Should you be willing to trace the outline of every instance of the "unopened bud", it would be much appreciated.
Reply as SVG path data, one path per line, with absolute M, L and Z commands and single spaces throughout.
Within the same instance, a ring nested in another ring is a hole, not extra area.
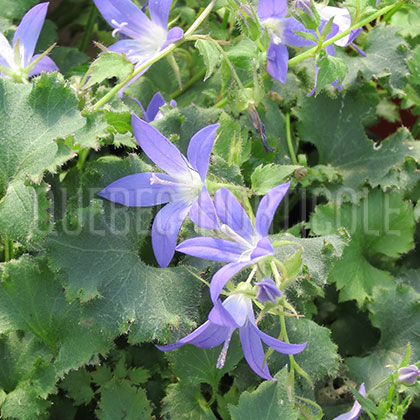
M 403 367 L 398 370 L 399 374 L 397 381 L 406 385 L 410 386 L 415 384 L 417 380 L 420 375 L 420 369 L 415 365 L 410 365 L 406 367 Z
M 312 0 L 295 0 L 293 7 L 293 11 L 292 13 L 297 19 L 301 21 L 306 28 L 314 30 L 320 25 L 321 20 L 318 12 L 315 5 Z
M 303 13 L 310 17 L 312 20 L 314 17 L 314 15 L 312 11 L 312 4 L 310 0 L 296 0 L 294 4 L 294 8 L 296 12 L 300 14 Z

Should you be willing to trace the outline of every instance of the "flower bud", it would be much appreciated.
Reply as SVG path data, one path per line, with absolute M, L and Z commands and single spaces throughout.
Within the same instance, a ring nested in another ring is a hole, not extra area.
M 261 282 L 257 283 L 259 289 L 258 291 L 257 298 L 260 302 L 264 303 L 270 300 L 274 304 L 276 304 L 278 298 L 282 296 L 282 294 L 273 280 L 269 278 L 264 278 Z
M 415 384 L 417 380 L 420 375 L 420 369 L 415 365 L 408 365 L 410 366 L 403 367 L 398 370 L 399 374 L 399 376 L 397 380 L 399 383 L 403 383 L 406 385 L 410 386 Z
M 296 0 L 293 6 L 293 10 L 292 14 L 299 20 L 301 21 L 306 28 L 314 30 L 319 26 L 321 21 L 320 17 L 312 0 Z

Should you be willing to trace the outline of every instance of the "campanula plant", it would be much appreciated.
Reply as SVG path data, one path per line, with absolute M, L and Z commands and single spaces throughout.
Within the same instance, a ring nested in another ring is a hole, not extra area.
M 42 28 L 45 20 L 49 3 L 45 2 L 37 5 L 32 8 L 25 14 L 17 28 L 14 35 L 12 44 L 11 46 L 5 36 L 0 31 L 0 77 L 7 77 L 19 82 L 26 82 L 28 78 L 39 74 L 42 72 L 49 72 L 58 71 L 58 68 L 52 59 L 46 55 L 50 49 L 43 53 L 34 55 L 35 48 Z
M 419 9 L 413 0 L 71 0 L 0 0 L 0 418 L 5 420 L 74 419 L 269 420 L 394 420 L 417 419 L 420 393 L 420 292 L 419 288 L 420 156 L 420 41 Z M 315 83 L 314 96 L 306 95 Z

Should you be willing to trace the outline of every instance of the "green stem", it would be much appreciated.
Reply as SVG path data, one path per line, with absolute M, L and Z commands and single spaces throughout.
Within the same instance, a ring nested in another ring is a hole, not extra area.
M 90 7 L 87 25 L 85 30 L 79 47 L 79 51 L 83 52 L 87 51 L 93 30 L 97 14 L 97 9 L 96 7 L 93 3 Z
M 184 84 L 182 89 L 179 89 L 170 95 L 171 99 L 175 99 L 179 96 L 184 93 L 193 85 L 198 81 L 202 79 L 202 78 L 205 74 L 207 70 L 206 68 L 203 68 L 198 72 L 189 80 Z
M 397 3 L 383 8 L 364 19 L 358 23 L 352 26 L 346 30 L 323 42 L 321 47 L 324 48 L 332 44 L 338 40 L 348 35 L 352 30 L 360 28 L 379 17 L 387 13 L 393 9 L 393 8 L 397 7 L 399 3 Z M 288 64 L 290 66 L 294 65 L 307 58 L 314 56 L 318 50 L 319 46 L 316 46 L 290 59 Z
M 81 149 L 78 156 L 78 161 L 76 166 L 79 171 L 81 171 L 88 156 L 90 149 L 86 148 L 85 149 Z
M 290 114 L 288 111 L 286 114 L 286 137 L 289 151 L 292 162 L 294 165 L 298 165 L 298 163 L 293 146 L 292 142 L 291 131 L 290 118 Z
M 321 420 L 323 416 L 323 411 L 320 405 L 319 405 L 315 402 L 309 399 L 299 396 L 296 395 L 296 399 L 297 399 L 307 404 L 312 406 L 316 409 L 318 410 L 318 414 L 316 416 L 314 420 Z
M 7 262 L 14 258 L 14 254 L 13 241 L 9 239 L 8 235 L 6 233 L 3 237 L 4 251 L 4 262 Z
M 220 46 L 218 42 L 210 37 L 207 39 L 213 42 L 213 43 L 222 55 L 229 67 L 231 71 L 233 76 L 237 83 L 240 89 L 244 90 L 244 87 L 233 65 L 228 56 L 221 46 Z
M 310 378 L 306 372 L 301 368 L 295 360 L 293 355 L 289 355 L 290 364 L 291 370 L 296 370 L 296 372 L 306 379 L 310 386 L 313 388 L 313 384 Z M 283 337 L 283 341 L 287 342 L 285 343 L 290 343 L 287 332 L 285 320 L 285 316 L 283 314 L 279 314 L 281 330 L 281 333 Z
M 173 51 L 184 42 L 188 41 L 190 36 L 200 25 L 207 17 L 210 13 L 214 6 L 217 0 L 212 0 L 196 20 L 191 26 L 185 33 L 183 38 L 175 43 L 170 44 L 166 48 L 162 50 L 156 55 L 142 64 L 138 67 L 123 81 L 114 86 L 112 89 L 97 102 L 92 106 L 95 111 L 105 104 L 122 88 L 135 77 L 141 72 L 150 66 L 169 54 Z

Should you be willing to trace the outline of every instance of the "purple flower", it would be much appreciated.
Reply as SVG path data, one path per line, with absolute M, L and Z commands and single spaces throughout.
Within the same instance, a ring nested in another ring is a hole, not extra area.
M 276 284 L 272 279 L 268 278 L 264 278 L 261 282 L 255 283 L 258 287 L 258 292 L 256 297 L 260 302 L 264 303 L 270 300 L 273 304 L 277 304 L 277 298 L 281 297 L 282 295 L 281 291 L 278 288 Z
M 152 98 L 146 110 L 138 99 L 131 97 L 140 107 L 142 111 L 142 119 L 146 121 L 146 122 L 150 122 L 161 119 L 163 115 L 160 109 L 163 105 L 167 104 L 161 93 L 157 92 Z M 170 104 L 174 109 L 177 105 L 176 100 L 171 100 Z
M 183 37 L 183 30 L 179 27 L 175 27 L 168 30 L 168 21 L 170 8 L 173 0 L 150 0 L 148 3 L 150 15 L 150 20 L 145 13 L 129 0 L 94 0 L 97 7 L 105 19 L 114 29 L 113 36 L 119 35 L 123 38 L 109 47 L 111 51 L 125 54 L 130 61 L 138 67 L 154 56 L 160 51 L 170 44 L 179 40 Z M 124 86 L 126 87 L 142 75 L 148 69 L 145 69 Z
M 111 201 L 128 206 L 144 207 L 167 203 L 157 214 L 154 220 L 152 228 L 152 244 L 157 261 L 161 267 L 167 267 L 174 254 L 176 242 L 181 224 L 187 215 L 199 226 L 210 229 L 217 229 L 219 225 L 216 217 L 211 199 L 204 184 L 209 164 L 209 158 L 219 124 L 209 125 L 198 131 L 191 139 L 187 152 L 188 160 L 184 157 L 174 145 L 155 128 L 133 114 L 132 119 L 133 132 L 140 146 L 146 155 L 159 167 L 167 173 L 146 172 L 123 177 L 108 186 L 98 194 Z
M 358 419 L 361 413 L 362 409 L 361 404 L 357 401 L 355 401 L 353 406 L 351 410 L 350 411 L 339 416 L 333 419 L 334 420 L 354 420 Z M 359 389 L 359 393 L 363 396 L 366 397 L 365 385 L 362 383 Z
M 349 12 L 346 8 L 342 8 L 329 6 L 325 6 L 318 3 L 314 3 L 321 18 L 325 23 L 329 21 L 333 17 L 333 25 L 335 25 L 339 28 L 337 33 L 342 33 L 351 27 L 351 17 Z M 352 43 L 355 38 L 362 32 L 362 27 L 351 31 L 348 35 L 334 42 L 334 44 L 341 47 L 345 47 Z
M 0 77 L 6 77 L 21 81 L 45 71 L 46 72 L 58 71 L 58 68 L 51 58 L 44 56 L 39 60 L 40 55 L 34 55 L 34 51 L 45 19 L 49 3 L 45 2 L 37 5 L 32 8 L 25 14 L 15 32 L 12 45 L 11 47 L 5 36 L 0 32 Z
M 300 47 L 312 45 L 313 42 L 297 35 L 294 31 L 299 31 L 308 32 L 304 25 L 296 19 L 292 17 L 286 17 L 288 13 L 288 9 L 287 0 L 260 0 L 258 4 L 258 17 L 264 29 L 268 31 L 270 35 L 270 42 L 267 54 L 267 72 L 274 78 L 284 83 L 287 75 L 289 54 L 286 45 Z
M 399 374 L 397 381 L 406 385 L 410 386 L 415 384 L 417 380 L 420 375 L 420 371 L 418 367 L 415 365 L 410 365 L 406 367 L 403 367 L 398 370 Z
M 208 237 L 199 237 L 188 239 L 177 246 L 177 250 L 186 254 L 201 258 L 228 263 L 216 272 L 211 281 L 210 292 L 213 303 L 216 305 L 220 293 L 229 279 L 245 268 L 257 262 L 263 257 L 274 254 L 274 250 L 268 237 L 268 231 L 277 208 L 288 190 L 290 183 L 286 183 L 277 186 L 268 192 L 260 201 L 256 214 L 255 229 L 249 217 L 234 195 L 225 188 L 218 190 L 214 197 L 214 203 L 217 215 L 221 222 L 220 231 L 227 239 Z
M 225 362 L 229 345 L 233 332 L 239 328 L 240 339 L 245 359 L 253 371 L 263 378 L 270 380 L 274 380 L 271 375 L 265 362 L 265 355 L 261 341 L 278 352 L 285 354 L 297 354 L 304 350 L 306 343 L 300 344 L 289 344 L 274 338 L 259 330 L 256 324 L 252 304 L 252 300 L 244 294 L 239 293 L 230 295 L 222 304 L 219 300 L 210 313 L 207 321 L 192 333 L 178 341 L 172 344 L 164 346 L 156 346 L 163 351 L 170 351 L 189 343 L 202 348 L 210 348 L 218 346 L 224 342 L 217 364 L 217 368 L 222 368 Z

